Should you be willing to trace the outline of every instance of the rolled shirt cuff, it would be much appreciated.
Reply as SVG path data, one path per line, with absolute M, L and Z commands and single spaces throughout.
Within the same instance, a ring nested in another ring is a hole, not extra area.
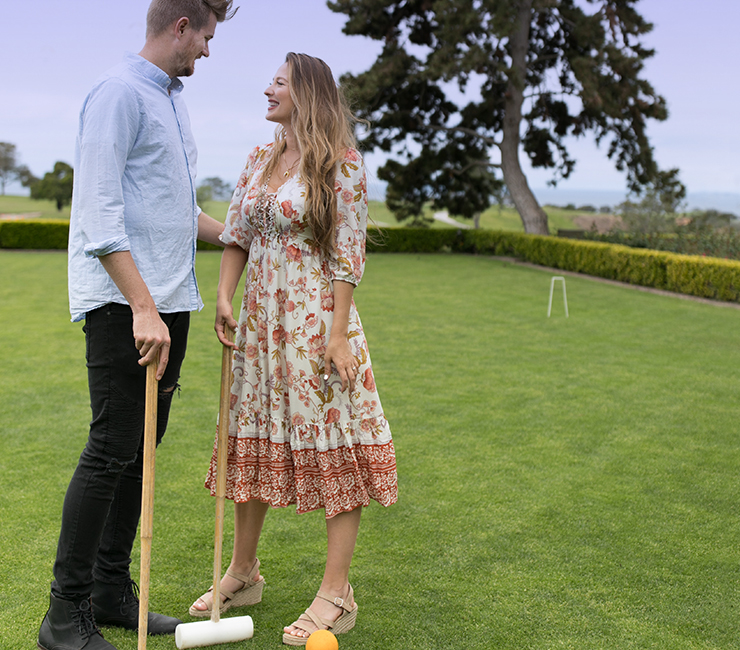
M 130 251 L 129 238 L 124 235 L 119 237 L 105 240 L 98 242 L 92 242 L 84 246 L 84 256 L 93 258 L 110 254 L 115 252 Z

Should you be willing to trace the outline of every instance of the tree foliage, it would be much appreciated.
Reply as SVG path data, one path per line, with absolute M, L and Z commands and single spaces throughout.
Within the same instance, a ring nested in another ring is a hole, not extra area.
M 0 142 L 0 180 L 1 194 L 4 195 L 5 193 L 6 182 L 14 177 L 17 165 L 16 156 L 16 145 L 11 143 Z
M 233 188 L 218 177 L 210 177 L 203 180 L 197 188 L 196 195 L 198 203 L 202 203 L 208 201 L 226 201 L 230 200 Z
M 31 193 L 31 197 L 35 199 L 45 199 L 54 201 L 59 211 L 66 205 L 71 204 L 73 185 L 73 168 L 66 163 L 59 161 L 54 164 L 53 171 L 46 173 L 41 179 L 37 179 L 30 184 Z
M 25 187 L 29 187 L 38 180 L 26 165 L 22 165 L 18 163 L 16 145 L 12 143 L 0 142 L 0 194 L 5 195 L 6 183 L 11 180 L 16 179 Z
M 678 178 L 678 169 L 657 173 L 655 179 L 641 189 L 639 196 L 631 198 L 616 207 L 620 215 L 623 229 L 629 232 L 641 234 L 656 234 L 676 231 L 678 212 L 686 195 L 686 189 Z
M 521 168 L 520 149 L 535 167 L 553 170 L 553 182 L 568 177 L 576 166 L 566 147 L 567 138 L 592 133 L 625 176 L 632 192 L 654 179 L 658 173 L 646 132 L 646 120 L 667 118 L 666 102 L 641 75 L 644 61 L 654 53 L 641 44 L 641 38 L 653 28 L 635 9 L 636 0 L 329 0 L 331 10 L 347 15 L 344 33 L 369 37 L 383 43 L 382 52 L 370 69 L 358 75 L 345 75 L 341 81 L 352 89 L 355 109 L 372 123 L 363 145 L 403 157 L 404 162 L 390 161 L 378 170 L 379 177 L 389 183 L 389 205 L 401 218 L 416 215 L 426 201 L 467 217 L 487 207 L 504 180 L 528 232 L 548 233 L 547 218 L 534 197 Z

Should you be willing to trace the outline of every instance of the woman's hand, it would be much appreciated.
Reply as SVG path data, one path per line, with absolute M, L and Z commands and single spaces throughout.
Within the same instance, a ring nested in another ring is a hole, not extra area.
M 348 385 L 351 393 L 354 390 L 359 364 L 353 355 L 347 337 L 331 336 L 328 342 L 324 358 L 325 366 L 325 375 L 324 379 L 328 381 L 328 375 L 331 371 L 331 365 L 333 364 L 337 371 L 342 382 L 341 392 L 344 392 Z
M 352 353 L 348 338 L 349 313 L 351 308 L 354 285 L 343 281 L 333 280 L 333 296 L 334 302 L 333 321 L 324 359 L 325 363 L 325 381 L 328 380 L 332 362 L 342 381 L 341 391 L 344 392 L 349 384 L 350 392 L 354 391 L 355 381 L 359 365 Z
M 227 327 L 236 332 L 239 323 L 234 319 L 232 302 L 234 294 L 248 259 L 248 253 L 240 247 L 235 245 L 230 245 L 225 248 L 222 254 L 217 292 L 215 330 L 220 341 L 224 345 L 235 348 L 235 344 L 226 338 L 225 331 Z
M 233 307 L 230 302 L 217 300 L 216 317 L 214 328 L 220 342 L 224 345 L 234 348 L 236 347 L 235 343 L 227 339 L 225 330 L 228 326 L 234 333 L 239 325 L 233 315 Z

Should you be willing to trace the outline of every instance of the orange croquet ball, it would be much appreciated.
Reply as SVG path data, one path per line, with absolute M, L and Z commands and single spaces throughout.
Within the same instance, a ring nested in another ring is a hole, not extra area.
M 317 630 L 310 635 L 305 646 L 307 650 L 338 650 L 338 641 L 334 634 L 327 630 Z

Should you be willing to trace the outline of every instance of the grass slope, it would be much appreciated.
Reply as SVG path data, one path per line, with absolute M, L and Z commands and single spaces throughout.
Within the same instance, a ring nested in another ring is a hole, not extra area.
M 70 215 L 70 205 L 65 206 L 60 212 L 56 207 L 56 203 L 50 200 L 36 200 L 29 197 L 9 195 L 2 195 L 0 198 L 0 214 L 25 215 L 34 218 L 65 219 L 69 219 Z
M 33 214 L 35 218 L 69 219 L 70 207 L 66 206 L 61 212 L 57 211 L 54 203 L 50 201 L 33 200 L 24 196 L 0 196 L 0 214 Z M 481 217 L 481 228 L 489 229 L 523 231 L 521 220 L 515 209 L 494 206 L 485 211 Z M 369 214 L 372 221 L 382 227 L 396 227 L 401 226 L 382 201 L 369 201 Z M 555 233 L 558 228 L 573 228 L 572 220 L 577 212 L 546 206 L 551 233 Z M 229 202 L 207 201 L 200 206 L 207 214 L 220 221 L 224 222 Z M 445 228 L 456 227 L 436 220 L 431 226 L 435 228 Z M 459 218 L 460 223 L 470 225 L 473 221 Z M 430 207 L 425 210 L 430 219 L 434 211 Z
M 737 552 L 740 453 L 736 440 L 740 331 L 739 312 L 568 277 L 569 320 L 558 303 L 546 319 L 549 274 L 491 259 L 461 256 L 372 255 L 356 297 L 369 340 L 377 381 L 398 450 L 400 502 L 386 510 L 374 504 L 365 512 L 351 577 L 361 610 L 356 630 L 340 638 L 340 647 L 368 650 L 451 648 L 563 649 L 706 649 L 736 647 L 740 633 Z M 67 322 L 64 254 L 0 252 L 0 392 L 0 426 L 4 452 L 0 461 L 0 646 L 12 650 L 32 647 L 45 609 L 64 491 L 85 440 L 88 413 L 81 325 Z M 221 354 L 211 328 L 219 254 L 203 253 L 197 258 L 200 282 L 208 307 L 193 317 L 189 351 L 168 432 L 157 459 L 152 605 L 162 612 L 181 615 L 209 583 L 214 504 L 201 485 L 212 447 Z M 269 512 L 260 552 L 267 583 L 263 602 L 247 611 L 255 619 L 256 637 L 246 644 L 223 645 L 224 650 L 278 648 L 282 626 L 294 620 L 310 601 L 323 567 L 324 527 L 321 512 L 298 517 L 289 509 Z M 135 634 L 106 629 L 106 637 L 121 650 L 136 648 Z M 172 638 L 150 638 L 152 650 L 175 647 Z

